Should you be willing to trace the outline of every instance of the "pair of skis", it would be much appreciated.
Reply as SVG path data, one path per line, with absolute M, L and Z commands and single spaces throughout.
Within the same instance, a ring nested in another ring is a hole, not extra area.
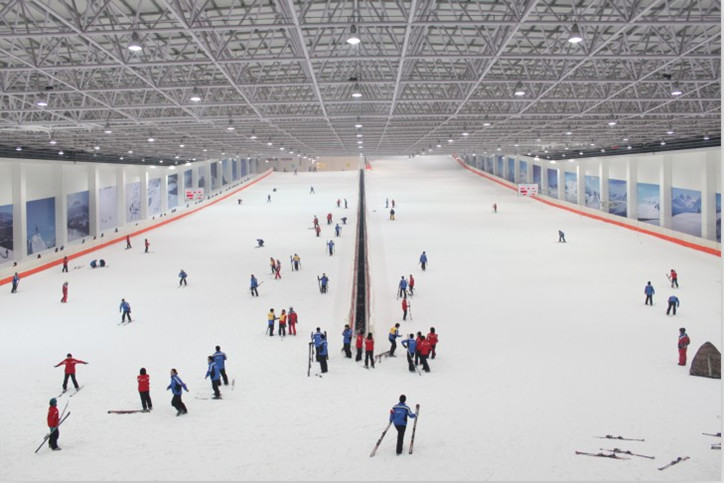
M 417 423 L 419 419 L 420 406 L 418 403 L 416 406 L 416 415 L 412 433 L 411 438 L 408 454 L 413 454 L 414 443 Z M 382 441 L 393 422 L 389 421 L 387 426 L 382 433 L 380 437 L 376 443 L 369 457 L 374 457 Z
M 69 410 L 67 414 L 64 414 L 68 406 L 67 402 L 63 410 L 57 427 L 54 428 L 46 435 L 41 443 L 35 451 L 36 455 L 50 437 L 65 420 L 70 416 L 71 412 Z

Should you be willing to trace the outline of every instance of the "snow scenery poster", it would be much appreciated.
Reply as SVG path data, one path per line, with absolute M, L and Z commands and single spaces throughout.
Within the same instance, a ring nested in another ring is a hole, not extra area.
M 226 185 L 230 182 L 229 181 L 227 177 L 227 174 L 229 170 L 229 163 L 232 162 L 228 159 L 223 159 L 221 165 L 222 169 L 221 176 L 222 185 Z
M 627 217 L 627 180 L 609 179 L 609 213 L 620 216 Z
M 522 184 L 524 184 L 528 183 L 527 174 L 528 163 L 525 161 L 520 160 L 520 174 L 518 182 Z
M 27 245 L 28 255 L 36 253 L 56 246 L 55 197 L 26 202 L 27 218 Z
M 178 203 L 178 174 L 173 174 L 168 176 L 167 181 L 167 200 L 168 208 L 173 208 L 177 207 Z
M 117 226 L 117 191 L 116 186 L 109 186 L 99 189 L 99 214 L 100 230 L 103 231 Z
M 187 189 L 192 188 L 192 174 L 193 174 L 191 169 L 184 171 L 183 175 L 184 177 L 184 187 Z
M 161 179 L 159 178 L 149 179 L 148 184 L 147 194 L 148 198 L 147 202 L 148 204 L 148 215 L 155 215 L 161 211 Z
M 701 236 L 701 224 L 702 220 L 701 211 L 701 191 L 672 187 L 671 190 L 671 226 L 674 230 L 696 236 Z
M 217 163 L 213 163 L 210 165 L 211 177 L 211 189 L 214 190 L 218 189 L 218 170 L 219 164 Z
M 197 172 L 198 178 L 197 187 L 200 188 L 205 188 L 205 176 L 204 178 L 205 166 L 204 168 L 203 166 L 198 168 Z
M 564 172 L 565 188 L 565 200 L 572 203 L 577 203 L 578 190 L 577 181 L 577 174 L 572 172 Z
M 558 199 L 558 171 L 555 169 L 548 168 L 548 196 Z
M 13 205 L 0 205 L 0 264 L 1 264 L 11 261 L 13 258 L 14 243 L 13 238 Z
M 231 165 L 232 174 L 232 178 L 234 181 L 238 180 L 238 162 L 234 160 Z
M 131 183 L 126 185 L 126 223 L 138 220 L 140 219 L 141 200 L 140 191 L 140 180 L 139 182 Z
M 515 182 L 515 159 L 513 158 L 508 158 L 507 168 L 507 174 L 506 179 L 511 182 Z
M 72 193 L 67 195 L 67 238 L 69 242 L 85 237 L 89 235 L 89 191 L 81 191 L 83 192 Z
M 504 160 L 503 156 L 497 156 L 497 172 L 499 177 L 503 177 L 504 171 Z
M 585 175 L 585 206 L 590 208 L 599 209 L 601 208 L 600 191 L 600 177 L 596 176 Z
M 251 161 L 250 157 L 248 160 L 241 159 L 240 173 L 240 177 L 244 177 L 247 176 L 248 172 L 248 167 L 251 162 Z
M 537 184 L 539 186 L 539 190 L 542 191 L 541 181 L 542 177 L 542 174 L 541 167 L 538 165 L 533 164 L 533 183 Z
M 637 183 L 637 207 L 638 221 L 640 221 L 658 226 L 660 221 L 659 185 L 646 183 Z

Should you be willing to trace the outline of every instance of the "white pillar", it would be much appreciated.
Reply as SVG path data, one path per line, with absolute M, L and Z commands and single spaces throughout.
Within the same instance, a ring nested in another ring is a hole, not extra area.
M 513 158 L 514 159 L 513 180 L 514 183 L 519 183 L 520 181 L 520 160 Z
M 87 170 L 88 180 L 89 204 L 89 236 L 92 238 L 100 235 L 100 221 L 99 198 L 99 171 L 97 165 L 90 165 Z
M 717 181 L 720 177 L 721 161 L 720 154 L 715 151 L 707 151 L 700 164 L 701 182 L 701 204 L 702 226 L 701 237 L 710 240 L 716 240 L 716 191 Z
M 600 195 L 601 207 L 602 211 L 609 212 L 609 183 L 608 164 L 603 160 L 599 160 L 598 171 L 599 175 L 600 189 Z
M 124 165 L 116 168 L 116 190 L 117 212 L 117 223 L 119 229 L 126 225 L 127 221 L 126 210 L 126 174 Z
M 637 167 L 636 162 L 629 158 L 626 162 L 626 174 L 627 210 L 627 218 L 638 220 L 637 199 L 637 182 L 638 184 Z
M 542 165 L 538 165 L 541 167 L 541 181 L 540 192 L 545 195 L 549 197 L 548 186 L 548 171 L 547 167 Z
M 559 167 L 557 172 L 558 182 L 558 199 L 566 201 L 565 190 L 565 170 L 562 166 Z
M 534 182 L 534 171 L 533 167 L 534 165 L 532 161 L 527 161 L 526 176 L 526 182 L 529 183 L 533 184 Z
M 24 165 L 20 162 L 15 162 L 12 167 L 12 176 L 13 224 L 13 244 L 14 260 L 18 261 L 27 256 L 27 207 L 26 170 Z
M 672 224 L 672 200 L 671 196 L 672 188 L 671 184 L 672 178 L 672 158 L 670 154 L 664 154 L 660 167 L 659 173 L 660 199 L 659 205 L 660 207 L 660 213 L 659 226 L 667 228 L 671 228 Z
M 149 218 L 148 213 L 148 185 L 149 175 L 147 170 L 143 170 L 140 176 L 140 219 L 145 220 Z
M 585 206 L 585 167 L 582 166 L 580 160 L 576 167 L 577 185 L 577 204 L 581 206 Z
M 52 167 L 55 180 L 55 209 L 56 247 L 65 246 L 68 240 L 67 213 L 67 195 L 65 185 L 64 166 L 60 164 Z

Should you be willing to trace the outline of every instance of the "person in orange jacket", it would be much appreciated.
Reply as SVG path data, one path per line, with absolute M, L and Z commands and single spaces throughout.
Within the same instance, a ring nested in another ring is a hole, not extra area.
M 410 273 L 407 287 L 409 291 L 409 293 L 412 297 L 414 294 L 414 289 L 415 281 L 412 274 L 411 275 Z

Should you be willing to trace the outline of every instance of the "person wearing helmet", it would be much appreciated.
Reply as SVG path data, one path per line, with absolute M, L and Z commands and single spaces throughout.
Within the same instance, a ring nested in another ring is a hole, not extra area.
M 60 418 L 57 406 L 57 398 L 51 398 L 49 402 L 49 408 L 47 418 L 47 423 L 50 431 L 49 442 L 49 447 L 54 451 L 62 449 L 57 444 L 59 437 L 59 424 Z

